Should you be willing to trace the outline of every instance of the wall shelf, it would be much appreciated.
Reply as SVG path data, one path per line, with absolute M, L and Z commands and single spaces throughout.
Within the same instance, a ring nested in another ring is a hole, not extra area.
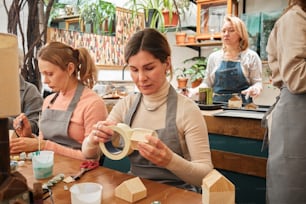
M 222 41 L 220 40 L 205 40 L 207 41 L 203 41 L 195 43 L 188 43 L 180 44 L 176 44 L 176 46 L 181 47 L 188 47 L 197 51 L 198 51 L 199 55 L 200 58 L 201 54 L 201 47 L 205 47 L 220 46 L 222 45 Z
M 232 14 L 236 16 L 238 15 L 238 0 L 197 0 L 197 38 L 203 40 L 208 40 L 210 37 L 212 35 L 221 37 L 221 30 L 223 22 L 223 18 L 228 14 Z

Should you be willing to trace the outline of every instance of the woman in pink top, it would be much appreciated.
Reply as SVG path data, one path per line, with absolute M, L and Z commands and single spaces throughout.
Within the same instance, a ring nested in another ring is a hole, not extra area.
M 20 114 L 14 121 L 14 127 L 17 133 L 21 137 L 11 139 L 10 146 L 11 153 L 28 152 L 36 151 L 39 147 L 42 150 L 51 150 L 59 154 L 79 159 L 85 159 L 81 151 L 81 146 L 84 139 L 91 131 L 94 124 L 101 120 L 105 120 L 108 114 L 106 107 L 103 101 L 96 93 L 91 90 L 95 82 L 96 74 L 96 70 L 95 65 L 88 51 L 84 48 L 75 49 L 69 46 L 59 42 L 51 42 L 42 48 L 38 54 L 38 65 L 41 73 L 44 77 L 44 81 L 55 93 L 48 96 L 44 101 L 42 109 L 42 113 L 40 119 L 40 133 L 38 137 L 33 134 L 28 119 L 24 114 Z

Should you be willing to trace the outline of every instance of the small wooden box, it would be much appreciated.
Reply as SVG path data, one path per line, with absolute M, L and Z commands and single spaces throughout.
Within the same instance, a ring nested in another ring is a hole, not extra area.
M 123 182 L 118 186 L 115 189 L 115 196 L 132 203 L 133 202 L 135 202 L 147 196 L 147 190 L 143 183 L 142 182 L 139 177 L 135 177 L 135 178 L 130 179 Z
M 202 204 L 235 204 L 235 186 L 229 180 L 216 170 L 214 168 L 207 176 L 203 178 L 202 185 Z

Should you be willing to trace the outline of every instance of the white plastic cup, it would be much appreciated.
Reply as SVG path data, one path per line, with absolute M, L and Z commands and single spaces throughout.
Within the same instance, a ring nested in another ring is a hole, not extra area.
M 53 173 L 54 157 L 54 152 L 52 151 L 39 151 L 32 154 L 32 164 L 33 168 L 34 176 L 36 179 L 43 179 L 51 177 Z
M 70 188 L 71 198 L 71 204 L 100 204 L 102 199 L 102 193 L 103 187 L 101 184 L 90 182 L 84 182 L 86 183 L 81 183 L 75 184 Z

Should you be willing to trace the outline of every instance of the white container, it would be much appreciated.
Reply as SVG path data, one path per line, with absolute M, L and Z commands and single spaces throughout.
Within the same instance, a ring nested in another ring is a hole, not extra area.
M 90 182 L 84 182 L 86 183 L 81 183 L 75 184 L 70 188 L 71 198 L 71 203 L 74 204 L 100 204 L 102 199 L 102 193 L 103 187 L 101 184 Z
M 32 160 L 32 164 L 33 168 L 34 176 L 36 179 L 43 179 L 51 177 L 53 173 L 54 157 L 54 152 L 52 151 L 41 151 L 33 153 Z

